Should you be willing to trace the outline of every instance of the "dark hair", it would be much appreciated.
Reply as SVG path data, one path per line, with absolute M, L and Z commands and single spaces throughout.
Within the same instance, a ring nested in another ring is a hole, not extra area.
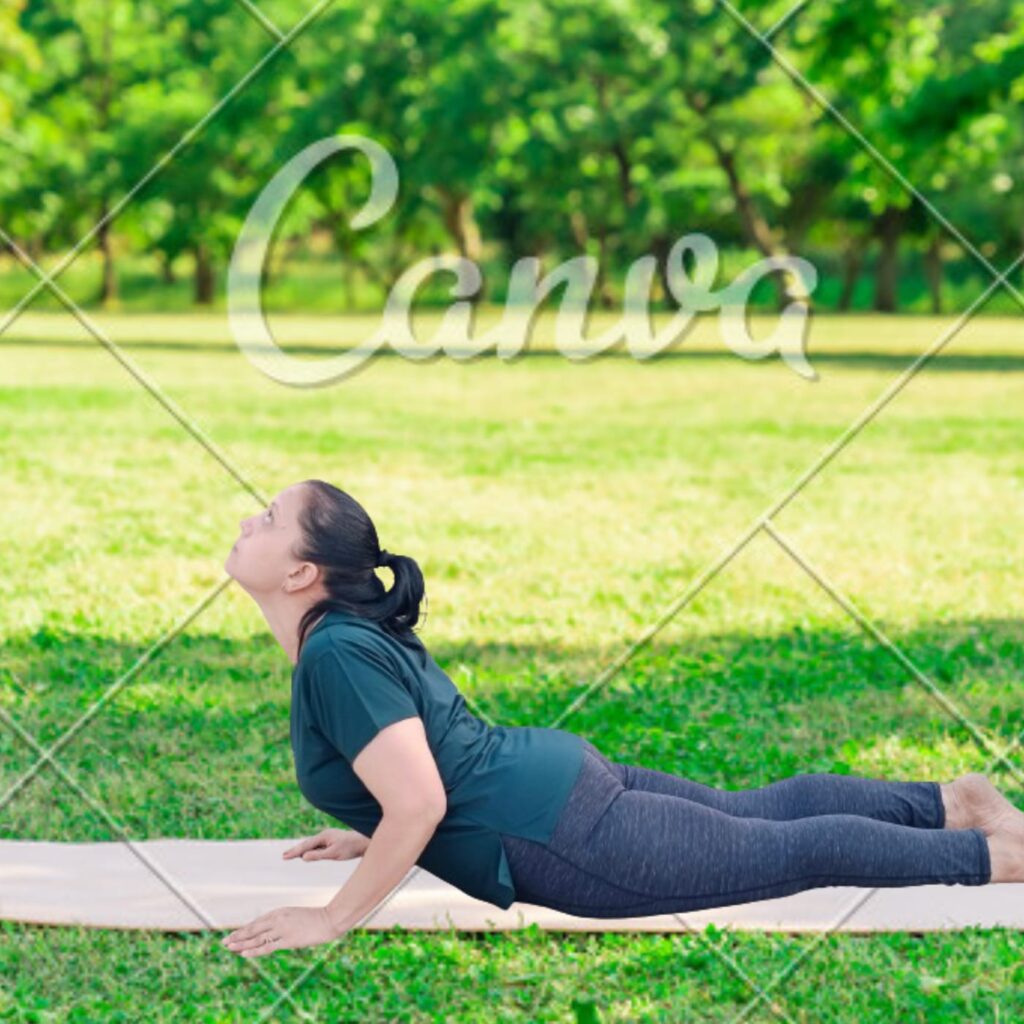
M 293 552 L 296 558 L 313 562 L 323 570 L 322 581 L 329 596 L 317 602 L 304 613 L 299 624 L 299 648 L 300 652 L 308 629 L 325 611 L 340 610 L 374 621 L 398 641 L 419 651 L 425 667 L 427 653 L 422 641 L 413 631 L 420 618 L 420 605 L 426 598 L 423 574 L 414 558 L 382 551 L 373 522 L 360 504 L 346 492 L 321 479 L 303 480 L 305 501 L 298 516 L 301 538 Z M 379 565 L 386 565 L 394 574 L 394 582 L 389 591 L 373 570 Z

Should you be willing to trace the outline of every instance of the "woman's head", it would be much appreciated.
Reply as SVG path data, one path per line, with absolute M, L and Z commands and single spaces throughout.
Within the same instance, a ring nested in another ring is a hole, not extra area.
M 413 558 L 388 553 L 382 562 L 382 551 L 373 522 L 359 503 L 347 493 L 322 480 L 313 479 L 294 484 L 282 490 L 264 511 L 241 521 L 242 534 L 228 556 L 224 569 L 254 598 L 282 591 L 300 597 L 308 606 L 300 619 L 298 634 L 300 651 L 307 631 L 326 610 L 342 610 L 377 622 L 392 636 L 424 651 L 421 641 L 412 633 L 420 618 L 420 606 L 426 597 L 422 572 Z M 373 570 L 379 565 L 387 565 L 396 577 L 389 591 Z

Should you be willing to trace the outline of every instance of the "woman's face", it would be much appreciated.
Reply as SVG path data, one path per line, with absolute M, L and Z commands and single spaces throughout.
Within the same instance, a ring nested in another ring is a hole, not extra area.
M 251 594 L 280 591 L 290 573 L 296 573 L 304 563 L 296 559 L 292 552 L 300 543 L 298 515 L 304 501 L 303 484 L 296 484 L 282 490 L 265 510 L 240 521 L 241 534 L 229 553 L 224 565 L 225 571 Z

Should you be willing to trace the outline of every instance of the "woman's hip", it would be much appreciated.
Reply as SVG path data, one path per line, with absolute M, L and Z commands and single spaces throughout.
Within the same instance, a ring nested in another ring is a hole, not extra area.
M 624 790 L 620 767 L 608 759 L 589 741 L 584 740 L 583 761 L 578 776 L 547 842 L 543 843 L 522 837 L 503 833 L 501 837 L 519 898 L 527 902 L 533 902 L 527 893 L 540 894 L 558 890 L 559 878 L 568 882 L 571 875 L 574 888 L 579 882 L 574 865 L 588 838 L 614 801 Z M 600 881 L 595 875 L 595 886 L 600 889 Z M 606 890 L 603 895 L 613 895 Z

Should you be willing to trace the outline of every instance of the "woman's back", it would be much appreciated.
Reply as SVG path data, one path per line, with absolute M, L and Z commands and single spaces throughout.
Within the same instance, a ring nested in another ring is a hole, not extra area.
M 582 765 L 584 740 L 569 731 L 539 727 L 489 726 L 470 712 L 462 694 L 431 656 L 401 643 L 375 623 L 347 613 L 331 611 L 309 633 L 293 674 L 292 741 L 298 784 L 313 805 L 369 836 L 380 821 L 381 808 L 350 767 L 360 750 L 385 726 L 413 715 L 420 716 L 447 795 L 448 811 L 418 863 L 468 892 L 505 907 L 514 896 L 499 833 L 547 842 Z

